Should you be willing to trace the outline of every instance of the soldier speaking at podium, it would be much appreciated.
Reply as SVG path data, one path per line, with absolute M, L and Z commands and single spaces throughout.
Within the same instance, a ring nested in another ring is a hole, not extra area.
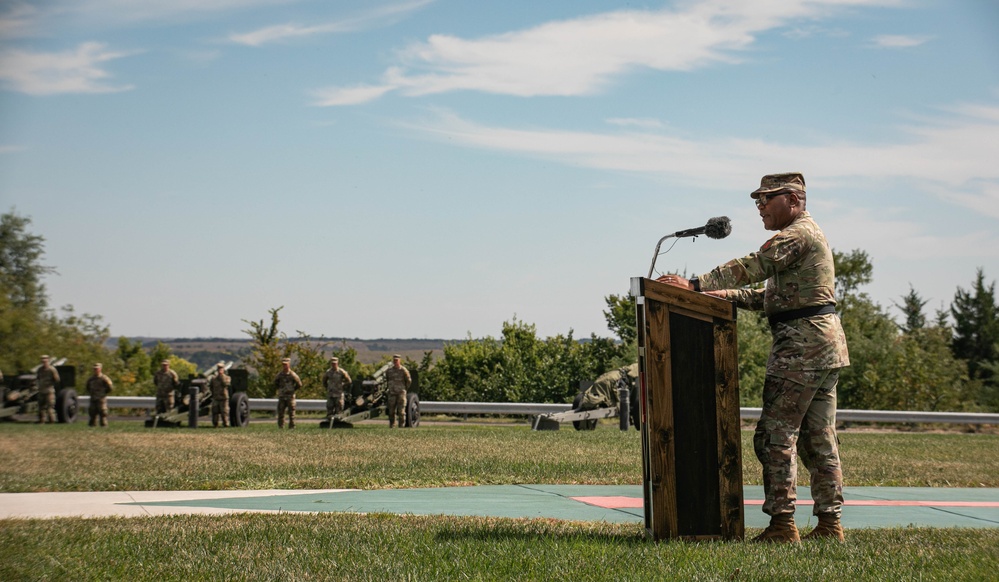
M 754 436 L 754 450 L 762 465 L 765 494 L 764 512 L 772 517 L 768 527 L 754 542 L 797 542 L 801 539 L 793 519 L 795 509 L 797 460 L 799 456 L 811 474 L 811 492 L 818 524 L 804 539 L 825 538 L 845 539 L 840 521 L 842 502 L 842 475 L 835 429 L 836 393 L 839 369 L 850 365 L 845 336 L 835 308 L 833 255 L 821 229 L 806 210 L 805 178 L 799 172 L 763 176 L 760 187 L 751 193 L 766 230 L 779 231 L 757 251 L 688 280 L 671 274 L 659 278 L 660 282 L 728 299 L 743 309 L 764 311 L 770 323 L 773 340 L 763 392 L 763 411 Z M 765 289 L 747 289 L 746 285 L 766 281 Z

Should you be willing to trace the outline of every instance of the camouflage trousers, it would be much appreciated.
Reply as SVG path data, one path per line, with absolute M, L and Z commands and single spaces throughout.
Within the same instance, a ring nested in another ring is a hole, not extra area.
M 156 399 L 156 412 L 157 414 L 170 412 L 174 407 L 174 391 L 170 390 L 169 392 L 157 392 Z
M 329 394 L 326 402 L 327 418 L 331 418 L 336 415 L 341 414 L 344 410 L 345 400 L 345 396 L 343 392 L 336 394 Z
M 91 398 L 89 409 L 89 426 L 97 426 L 98 420 L 101 427 L 105 427 L 108 426 L 108 410 L 106 398 Z
M 289 423 L 289 428 L 295 428 L 296 404 L 296 399 L 294 395 L 289 396 L 279 396 L 277 404 L 278 427 L 283 429 L 285 413 L 287 412 Z
M 811 495 L 814 501 L 813 514 L 840 514 L 843 501 L 841 468 L 838 449 L 838 440 L 835 430 L 837 370 L 796 371 L 789 379 L 767 375 L 764 386 L 762 414 L 754 435 L 754 447 L 756 455 L 762 465 L 765 497 L 763 512 L 769 515 L 794 514 L 796 499 L 797 460 L 799 456 L 810 474 Z
M 397 415 L 398 417 L 399 427 L 405 426 L 407 398 L 407 391 L 400 392 L 390 392 L 387 397 L 387 410 L 390 426 L 394 426 Z
M 55 392 L 54 388 L 40 390 L 37 395 L 38 411 L 38 418 L 41 423 L 47 422 L 51 423 L 55 423 Z
M 218 426 L 220 420 L 223 427 L 227 427 L 229 424 L 229 405 L 228 398 L 224 395 L 218 399 L 213 398 L 211 411 L 212 417 L 212 422 L 213 426 Z

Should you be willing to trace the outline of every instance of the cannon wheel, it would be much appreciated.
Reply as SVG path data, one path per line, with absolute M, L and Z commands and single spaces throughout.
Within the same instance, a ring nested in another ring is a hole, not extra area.
M 58 423 L 74 423 L 77 417 L 78 405 L 77 392 L 71 388 L 64 388 L 58 392 L 56 400 L 56 411 Z
M 230 397 L 230 408 L 229 412 L 230 416 L 230 426 L 235 427 L 244 428 L 248 426 L 250 413 L 248 397 L 245 392 L 235 392 Z
M 595 430 L 598 421 L 595 418 L 590 420 L 572 421 L 573 426 L 577 431 L 584 430 Z M 584 394 L 581 391 L 575 398 L 572 405 L 574 411 L 579 409 Z
M 420 422 L 419 398 L 418 394 L 413 393 L 408 395 L 406 409 L 406 417 L 405 426 L 408 428 L 414 428 L 419 426 Z

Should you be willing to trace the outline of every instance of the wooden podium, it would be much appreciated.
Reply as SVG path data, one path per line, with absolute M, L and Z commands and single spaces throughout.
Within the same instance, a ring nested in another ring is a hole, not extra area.
M 657 541 L 670 538 L 736 540 L 744 537 L 744 519 L 738 374 L 738 353 L 735 305 L 728 301 L 660 283 L 651 279 L 636 277 L 631 280 L 631 294 L 636 297 L 640 386 L 644 505 L 646 535 Z

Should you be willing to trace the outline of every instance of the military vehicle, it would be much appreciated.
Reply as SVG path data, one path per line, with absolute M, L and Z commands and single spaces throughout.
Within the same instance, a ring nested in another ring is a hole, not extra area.
M 211 366 L 208 370 L 198 375 L 181 381 L 180 387 L 175 390 L 174 399 L 175 405 L 173 409 L 163 413 L 155 414 L 144 422 L 146 427 L 169 427 L 192 426 L 192 413 L 191 409 L 192 387 L 197 387 L 196 402 L 197 415 L 193 417 L 195 425 L 198 418 L 205 416 L 211 417 L 212 395 L 208 385 L 217 372 L 217 366 Z M 229 402 L 229 426 L 244 428 L 249 424 L 249 400 L 246 393 L 248 386 L 248 371 L 241 368 L 230 369 L 234 362 L 220 362 L 228 372 L 231 379 Z
M 40 365 L 32 368 L 30 372 L 9 377 L 5 376 L 2 388 L 2 403 L 0 403 L 0 420 L 12 420 L 15 415 L 33 414 L 37 418 L 38 411 L 36 373 Z M 75 388 L 76 378 L 76 367 L 65 364 L 66 358 L 52 360 L 51 364 L 57 369 L 60 377 L 60 385 L 56 390 L 55 410 L 57 421 L 61 423 L 74 423 L 78 412 L 78 400 Z
M 352 383 L 350 394 L 345 394 L 345 400 L 344 411 L 330 419 L 325 419 L 320 422 L 320 428 L 352 428 L 353 424 L 367 419 L 374 418 L 387 414 L 387 380 L 384 373 L 393 365 L 389 361 L 375 372 L 371 380 L 356 380 Z M 405 427 L 412 428 L 419 426 L 420 420 L 420 414 L 418 388 L 418 372 L 410 371 L 412 382 L 407 394 Z

